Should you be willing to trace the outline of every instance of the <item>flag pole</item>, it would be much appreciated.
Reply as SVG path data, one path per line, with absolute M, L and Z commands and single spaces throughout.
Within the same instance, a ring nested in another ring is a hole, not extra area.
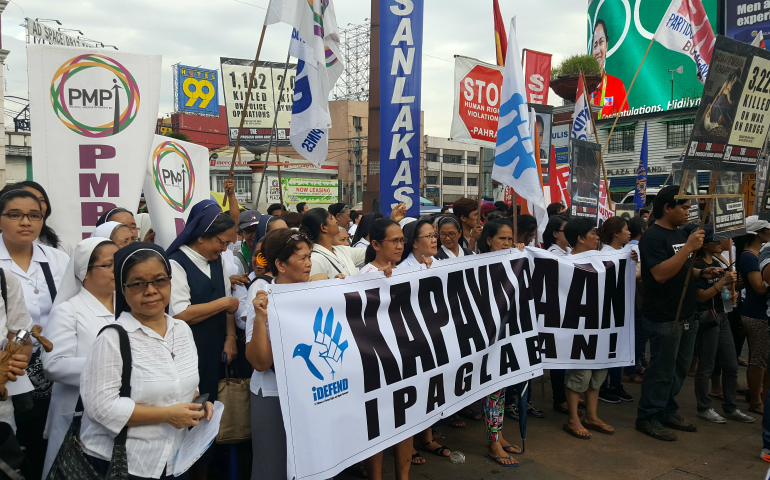
M 240 141 L 244 123 L 251 94 L 257 67 L 260 56 L 263 43 L 266 32 L 268 10 L 265 19 L 261 33 L 257 51 L 249 81 L 246 97 L 244 103 L 234 149 L 229 172 L 229 179 L 233 180 L 236 160 L 240 150 Z M 228 197 L 224 196 L 223 206 L 227 206 Z
M 276 145 L 275 151 L 277 164 L 278 179 L 279 200 L 283 208 L 284 203 L 282 187 L 282 183 L 281 168 L 280 162 L 279 147 Z
M 277 127 L 278 113 L 280 109 L 283 98 L 283 89 L 286 79 L 290 57 L 290 48 L 286 59 L 282 82 L 280 86 L 280 93 L 277 105 L 276 106 L 274 114 L 274 121 L 269 142 L 259 186 L 258 193 L 256 197 L 256 202 L 253 209 L 257 209 L 261 194 L 262 188 L 267 170 L 269 158 L 269 155 L 273 145 L 273 140 L 277 135 Z
M 627 92 L 626 91 L 626 96 L 621 106 L 621 112 L 623 107 L 628 101 L 631 91 L 634 85 L 641 68 L 648 54 L 655 39 L 655 35 L 654 34 L 641 61 L 634 76 Z M 606 151 L 611 137 L 614 131 L 618 121 L 621 116 L 619 112 L 615 117 L 615 120 L 609 134 L 606 142 L 603 149 L 602 154 L 602 158 Z
M 588 93 L 587 86 L 585 82 L 585 78 L 581 68 L 581 77 L 583 81 L 584 90 L 586 98 L 586 102 L 588 109 L 597 144 L 601 143 L 599 140 L 598 133 L 592 111 L 591 106 L 591 102 L 588 97 Z M 607 195 L 608 208 L 612 211 L 612 205 L 611 196 L 609 190 L 609 183 L 603 158 L 604 153 L 603 151 L 599 159 L 604 178 Z
M 477 220 L 480 226 L 481 222 L 481 208 L 483 201 L 482 193 L 483 189 L 483 146 L 480 146 L 478 164 L 479 164 L 478 175 L 478 197 L 479 203 L 477 209 Z

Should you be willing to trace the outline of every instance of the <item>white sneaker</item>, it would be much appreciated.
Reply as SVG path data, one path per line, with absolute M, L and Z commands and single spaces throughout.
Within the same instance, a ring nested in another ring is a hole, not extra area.
M 702 412 L 698 412 L 697 415 L 698 417 L 713 423 L 722 424 L 726 423 L 725 418 L 721 416 L 712 408 Z
M 745 414 L 738 409 L 736 409 L 731 413 L 725 413 L 723 417 L 745 423 L 752 423 L 755 421 L 754 417 Z

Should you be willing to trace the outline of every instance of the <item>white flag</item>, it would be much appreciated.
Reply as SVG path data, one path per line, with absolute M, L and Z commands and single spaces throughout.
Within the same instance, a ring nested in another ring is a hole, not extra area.
M 765 44 L 762 30 L 760 30 L 756 35 L 754 39 L 751 44 L 752 46 L 759 47 L 764 49 L 765 48 Z
M 581 73 L 577 90 L 571 135 L 572 138 L 588 141 L 588 137 L 593 135 L 592 123 L 588 106 L 588 97 L 585 91 L 584 85 L 585 85 L 582 73 Z
M 668 9 L 657 29 L 653 38 L 668 49 L 690 56 L 696 65 L 698 81 L 705 83 L 716 38 L 701 0 L 672 0 Z
M 492 172 L 492 179 L 513 188 L 517 194 L 526 199 L 533 208 L 538 224 L 539 237 L 541 238 L 548 219 L 538 166 L 535 158 L 534 145 L 528 118 L 528 106 L 525 100 L 526 91 L 519 51 L 515 34 L 515 26 L 512 20 L 502 87 L 495 160 Z

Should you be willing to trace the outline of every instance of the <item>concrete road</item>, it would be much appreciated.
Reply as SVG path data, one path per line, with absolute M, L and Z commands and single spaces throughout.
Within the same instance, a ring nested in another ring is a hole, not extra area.
M 762 448 L 761 433 L 761 418 L 755 414 L 756 423 L 746 424 L 728 420 L 727 424 L 717 425 L 697 418 L 692 378 L 688 378 L 679 398 L 680 414 L 697 424 L 697 433 L 677 432 L 679 439 L 675 442 L 664 442 L 653 439 L 635 430 L 636 403 L 609 404 L 600 402 L 599 417 L 616 429 L 615 435 L 609 436 L 595 432 L 589 441 L 573 438 L 561 430 L 566 416 L 551 409 L 552 401 L 550 383 L 545 381 L 545 397 L 541 392 L 540 380 L 533 381 L 533 402 L 547 414 L 545 419 L 529 418 L 525 454 L 515 457 L 521 462 L 518 468 L 505 468 L 484 458 L 486 451 L 486 435 L 482 421 L 465 420 L 466 428 L 457 429 L 444 424 L 435 428 L 445 436 L 440 443 L 467 455 L 465 464 L 455 464 L 426 452 L 420 452 L 427 460 L 426 464 L 412 467 L 410 477 L 414 480 L 472 479 L 476 480 L 506 478 L 529 479 L 552 479 L 695 480 L 699 479 L 722 480 L 764 480 L 770 466 L 758 457 Z M 504 437 L 512 443 L 521 445 L 518 422 L 505 418 Z M 392 450 L 385 454 L 384 478 L 394 478 Z M 641 387 L 637 384 L 625 384 L 629 393 L 638 399 Z M 738 408 L 748 414 L 748 405 L 742 397 L 738 399 Z M 745 385 L 745 368 L 739 368 L 739 384 Z M 335 478 L 348 480 L 356 477 L 343 474 Z M 714 408 L 721 414 L 721 404 L 714 400 Z

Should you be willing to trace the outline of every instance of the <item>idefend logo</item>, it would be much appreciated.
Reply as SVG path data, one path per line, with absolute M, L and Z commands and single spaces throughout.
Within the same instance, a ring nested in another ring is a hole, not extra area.
M 191 204 L 195 188 L 195 173 L 190 156 L 181 144 L 173 141 L 164 141 L 155 148 L 152 156 L 153 180 L 156 188 L 161 196 L 170 207 L 179 212 L 184 212 Z M 164 165 L 160 164 L 165 160 Z M 181 159 L 181 163 L 177 159 Z
M 71 59 L 63 64 L 55 74 L 50 87 L 51 102 L 55 113 L 66 127 L 77 134 L 92 138 L 101 138 L 115 135 L 126 129 L 136 117 L 139 110 L 140 94 L 138 86 L 133 76 L 122 64 L 107 56 L 96 54 L 86 54 Z

